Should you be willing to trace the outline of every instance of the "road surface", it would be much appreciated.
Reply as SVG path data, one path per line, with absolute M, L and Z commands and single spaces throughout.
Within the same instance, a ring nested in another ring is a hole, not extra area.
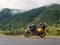
M 11 36 L 4 36 L 0 37 L 0 45 L 60 45 L 60 39 L 58 38 L 27 38 L 23 37 L 25 38 Z

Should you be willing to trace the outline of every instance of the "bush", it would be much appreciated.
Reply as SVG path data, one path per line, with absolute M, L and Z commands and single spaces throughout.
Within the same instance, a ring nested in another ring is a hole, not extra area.
M 3 34 L 8 35 L 23 35 L 25 31 L 23 30 L 10 30 L 12 31 L 7 31 Z
M 60 36 L 60 29 L 56 28 L 47 28 L 46 30 L 46 34 L 49 36 Z

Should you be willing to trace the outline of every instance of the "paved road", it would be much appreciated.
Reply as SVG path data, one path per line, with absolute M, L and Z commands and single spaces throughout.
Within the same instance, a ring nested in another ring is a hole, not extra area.
M 49 39 L 51 38 L 42 38 L 44 39 L 40 38 L 24 38 L 16 37 L 10 36 L 12 37 L 8 36 L 2 36 L 4 37 L 0 37 L 0 45 L 60 45 L 60 39 L 54 38 Z

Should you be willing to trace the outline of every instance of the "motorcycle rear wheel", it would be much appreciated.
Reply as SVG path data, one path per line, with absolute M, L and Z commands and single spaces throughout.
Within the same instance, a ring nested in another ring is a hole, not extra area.
M 25 32 L 24 36 L 26 37 L 30 37 L 31 33 L 32 32 L 28 31 L 26 32 Z

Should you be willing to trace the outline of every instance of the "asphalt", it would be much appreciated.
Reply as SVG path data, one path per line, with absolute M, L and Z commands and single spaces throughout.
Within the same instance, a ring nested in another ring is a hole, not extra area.
M 60 45 L 60 38 L 28 38 L 24 37 L 24 38 L 12 36 L 3 36 L 1 37 L 0 38 L 0 45 Z

